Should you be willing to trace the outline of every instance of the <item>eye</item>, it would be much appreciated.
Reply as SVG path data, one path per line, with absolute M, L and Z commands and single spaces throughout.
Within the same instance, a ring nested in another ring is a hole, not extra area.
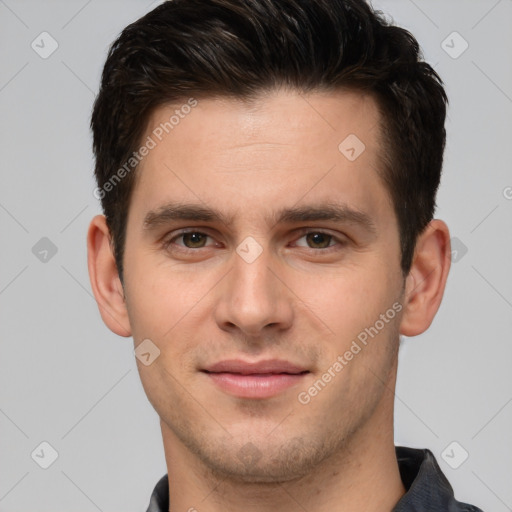
M 173 244 L 186 249 L 198 249 L 206 247 L 206 240 L 211 237 L 203 232 L 195 231 L 186 231 L 175 235 L 169 239 L 164 242 L 165 248 L 169 248 L 170 245 Z M 175 242 L 181 239 L 182 244 Z
M 307 247 L 311 249 L 326 249 L 332 247 L 336 245 L 343 245 L 343 243 L 333 235 L 320 231 L 311 231 L 306 233 L 297 240 L 296 245 L 302 247 Z M 298 242 L 304 238 L 306 242 L 304 245 Z
M 163 242 L 164 248 L 169 250 L 173 248 L 177 250 L 190 251 L 208 247 L 216 244 L 210 235 L 199 231 L 190 230 L 178 232 Z M 302 235 L 295 243 L 296 246 L 303 247 L 313 250 L 327 250 L 331 248 L 336 248 L 336 246 L 343 246 L 345 242 L 332 234 L 321 231 L 305 231 Z M 208 243 L 209 238 L 212 242 Z

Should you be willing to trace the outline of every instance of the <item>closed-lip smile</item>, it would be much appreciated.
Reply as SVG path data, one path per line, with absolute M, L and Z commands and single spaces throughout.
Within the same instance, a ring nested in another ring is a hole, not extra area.
M 272 397 L 299 383 L 310 370 L 285 360 L 272 359 L 253 362 L 249 362 L 238 359 L 231 359 L 218 362 L 207 367 L 202 370 L 221 390 L 239 398 L 263 399 Z

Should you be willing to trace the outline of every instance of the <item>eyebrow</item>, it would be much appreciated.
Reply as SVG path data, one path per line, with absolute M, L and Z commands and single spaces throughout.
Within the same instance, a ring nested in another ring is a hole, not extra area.
M 342 203 L 335 203 L 329 202 L 318 204 L 284 208 L 272 214 L 269 221 L 275 224 L 284 223 L 295 223 L 321 221 L 328 221 L 342 223 L 346 222 L 357 225 L 374 235 L 377 233 L 376 225 L 370 216 L 366 213 Z M 235 216 L 225 214 L 213 208 L 202 206 L 204 205 L 173 202 L 169 202 L 158 209 L 149 211 L 144 220 L 144 230 L 151 230 L 168 223 L 178 220 L 229 224 L 233 222 Z

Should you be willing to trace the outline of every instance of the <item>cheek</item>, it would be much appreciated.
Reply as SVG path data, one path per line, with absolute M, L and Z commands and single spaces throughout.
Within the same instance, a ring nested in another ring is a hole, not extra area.
M 153 340 L 162 340 L 169 335 L 176 323 L 182 316 L 183 302 L 177 286 L 166 282 L 157 270 L 148 265 L 141 265 L 137 266 L 126 267 L 126 297 L 127 307 L 134 338 L 136 342 L 140 339 L 149 338 Z M 138 271 L 145 268 L 148 270 Z
M 399 288 L 396 275 L 381 263 L 351 271 L 330 280 L 328 286 L 311 301 L 316 300 L 315 313 L 318 311 L 323 321 L 334 334 L 323 340 L 323 349 L 321 371 L 327 371 L 330 367 L 336 374 L 334 383 L 324 395 L 324 400 L 339 404 L 341 395 L 346 408 L 352 410 L 364 410 L 365 406 L 377 400 L 382 390 L 381 382 L 386 382 L 394 360 L 397 345 L 400 304 L 396 304 L 400 297 L 395 293 Z M 338 374 L 333 366 L 337 361 L 342 367 Z M 361 395 L 360 390 L 366 390 Z
M 389 278 L 390 270 L 381 264 L 374 266 L 370 265 L 358 267 L 352 266 L 336 273 L 331 273 L 321 279 L 297 281 L 294 287 L 298 295 L 304 302 L 326 325 L 332 331 L 343 338 L 353 336 L 366 327 L 374 324 L 381 314 L 391 307 L 395 300 L 394 291 L 397 286 L 396 282 Z
M 126 282 L 127 308 L 134 339 L 136 345 L 146 338 L 156 344 L 160 351 L 158 366 L 169 368 L 179 367 L 179 371 L 189 371 L 193 366 L 193 356 L 196 352 L 196 346 L 205 343 L 204 336 L 206 322 L 211 319 L 212 303 L 212 294 L 207 293 L 214 287 L 215 281 L 213 273 L 193 273 L 167 267 L 163 268 L 149 258 L 145 260 L 141 257 L 136 264 L 127 269 L 126 276 L 130 278 Z

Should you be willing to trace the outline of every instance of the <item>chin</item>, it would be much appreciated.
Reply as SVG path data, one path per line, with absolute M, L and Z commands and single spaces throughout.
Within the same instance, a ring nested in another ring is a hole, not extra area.
M 219 477 L 223 479 L 227 478 L 234 483 L 247 484 L 277 484 L 276 485 L 298 480 L 308 475 L 311 470 L 311 466 L 304 465 L 301 472 L 297 466 L 292 467 L 284 461 L 272 461 L 262 462 L 251 467 L 231 461 L 218 460 L 216 461 L 207 461 L 210 470 Z
M 268 438 L 263 440 L 248 442 L 242 445 L 232 439 L 230 443 L 233 449 L 226 449 L 226 443 L 212 444 L 200 447 L 196 454 L 211 473 L 222 479 L 227 478 L 233 482 L 248 484 L 279 484 L 299 480 L 307 476 L 332 453 L 332 438 L 330 443 L 319 440 L 295 437 L 297 438 L 275 440 L 274 444 L 268 442 Z

